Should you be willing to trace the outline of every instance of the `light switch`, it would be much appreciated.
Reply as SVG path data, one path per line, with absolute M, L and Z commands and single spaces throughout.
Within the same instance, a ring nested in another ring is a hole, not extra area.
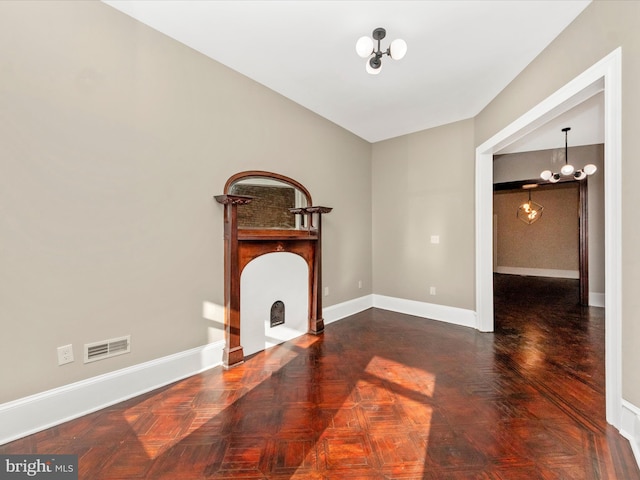
M 431 243 L 434 244 L 439 244 L 440 242 L 439 235 L 431 235 Z

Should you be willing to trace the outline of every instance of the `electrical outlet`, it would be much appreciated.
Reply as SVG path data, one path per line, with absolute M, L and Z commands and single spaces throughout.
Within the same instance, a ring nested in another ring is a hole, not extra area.
M 73 348 L 71 344 L 63 346 L 57 348 L 58 365 L 63 365 L 74 361 Z
M 328 296 L 329 294 L 329 287 L 326 287 L 325 285 L 324 290 L 324 296 Z
M 430 295 L 436 295 L 436 287 L 432 286 L 430 288 Z

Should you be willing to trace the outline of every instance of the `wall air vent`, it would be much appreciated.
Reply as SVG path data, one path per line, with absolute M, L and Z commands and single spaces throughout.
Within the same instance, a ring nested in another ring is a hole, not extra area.
M 130 335 L 93 343 L 84 345 L 84 363 L 87 363 L 131 352 L 130 351 Z

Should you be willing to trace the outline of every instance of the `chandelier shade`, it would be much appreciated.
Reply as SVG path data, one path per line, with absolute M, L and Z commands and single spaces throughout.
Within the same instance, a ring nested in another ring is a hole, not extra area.
M 407 50 L 407 45 L 405 41 L 401 39 L 396 39 L 390 44 L 389 55 L 392 59 L 397 60 L 403 59 L 406 54 Z
M 356 51 L 358 55 L 362 58 L 366 58 L 373 53 L 373 41 L 370 37 L 364 36 L 359 38 L 356 44 Z
M 562 167 L 561 170 L 562 175 L 571 175 L 573 172 L 574 174 L 574 167 L 571 165 L 567 164 Z
M 380 73 L 381 71 L 381 66 L 375 67 L 374 68 L 371 64 L 371 62 L 367 62 L 365 68 L 367 73 L 371 74 L 372 75 L 376 75 Z M 373 60 L 375 59 L 370 59 Z

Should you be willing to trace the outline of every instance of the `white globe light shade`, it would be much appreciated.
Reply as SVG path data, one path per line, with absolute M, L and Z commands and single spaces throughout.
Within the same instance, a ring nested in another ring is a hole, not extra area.
M 549 178 L 549 182 L 553 183 L 557 183 L 558 182 L 560 178 L 559 175 L 553 175 Z
M 365 58 L 373 53 L 373 41 L 370 37 L 364 36 L 359 38 L 356 44 L 356 52 L 360 57 Z
M 579 170 L 574 173 L 574 177 L 578 180 L 581 180 L 587 177 L 587 175 L 585 171 L 583 170 Z
M 561 169 L 561 173 L 564 175 L 570 175 L 574 172 L 574 168 L 572 165 L 568 164 L 566 165 L 564 165 Z
M 540 178 L 546 181 L 547 181 L 551 178 L 552 174 L 553 173 L 549 170 L 545 170 L 541 173 Z
M 396 60 L 400 60 L 406 55 L 407 51 L 407 45 L 405 41 L 401 39 L 397 39 L 391 42 L 390 49 L 390 55 L 392 59 Z
M 592 175 L 593 174 L 597 171 L 597 167 L 596 166 L 592 164 L 588 164 L 583 168 L 584 172 L 588 175 Z
M 366 64 L 366 72 L 372 75 L 376 75 L 380 73 L 382 69 L 382 65 L 380 65 L 380 67 L 376 69 L 372 68 L 369 61 L 367 61 Z

